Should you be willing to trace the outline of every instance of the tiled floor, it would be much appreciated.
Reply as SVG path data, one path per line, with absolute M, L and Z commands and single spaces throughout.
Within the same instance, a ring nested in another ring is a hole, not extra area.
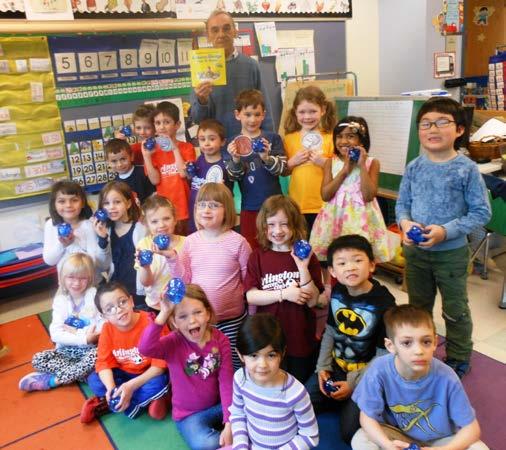
M 474 324 L 473 337 L 475 350 L 506 364 L 506 309 L 498 309 L 498 303 L 502 292 L 503 280 L 503 273 L 501 269 L 506 271 L 506 253 L 495 258 L 496 268 L 489 269 L 489 280 L 483 280 L 476 274 L 471 275 L 468 282 L 470 303 Z M 54 290 L 38 292 L 32 295 L 0 301 L 0 323 L 5 323 L 23 317 L 50 309 Z M 408 303 L 407 294 L 401 290 L 399 285 L 395 284 L 392 276 L 380 272 L 377 277 L 383 283 L 389 286 L 398 303 Z M 441 316 L 441 303 L 439 298 L 436 303 L 434 314 L 438 333 L 445 335 L 444 322 Z

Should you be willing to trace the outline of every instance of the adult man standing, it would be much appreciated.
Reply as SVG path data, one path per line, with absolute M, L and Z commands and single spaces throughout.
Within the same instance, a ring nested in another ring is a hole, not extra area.
M 266 90 L 262 82 L 259 66 L 255 60 L 238 52 L 234 47 L 234 39 L 237 33 L 234 21 L 231 15 L 225 11 L 215 10 L 209 17 L 206 23 L 206 28 L 208 40 L 214 48 L 223 48 L 225 52 L 227 81 L 226 86 L 213 86 L 212 82 L 206 81 L 196 86 L 191 97 L 191 118 L 197 123 L 208 118 L 218 119 L 224 125 L 227 138 L 239 134 L 241 130 L 241 124 L 235 117 L 234 111 L 235 107 L 235 98 L 239 92 L 245 89 L 256 89 L 261 91 L 264 97 L 267 112 L 261 129 L 273 131 L 273 125 L 270 101 Z

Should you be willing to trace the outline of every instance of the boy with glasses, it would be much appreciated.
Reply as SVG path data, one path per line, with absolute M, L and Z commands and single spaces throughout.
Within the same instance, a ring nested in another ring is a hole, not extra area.
M 457 152 L 466 129 L 465 115 L 462 106 L 448 97 L 433 97 L 422 106 L 417 116 L 419 138 L 425 153 L 408 164 L 401 183 L 396 208 L 396 217 L 402 231 L 406 268 L 405 272 L 410 303 L 423 308 L 432 313 L 437 289 L 441 291 L 443 314 L 446 326 L 446 362 L 462 378 L 470 369 L 470 357 L 472 349 L 472 322 L 468 305 L 467 288 L 467 269 L 469 258 L 467 236 L 474 228 L 485 225 L 490 219 L 491 211 L 484 182 L 475 163 Z M 421 232 L 417 237 L 411 231 L 413 226 L 419 227 Z
M 168 390 L 168 380 L 165 361 L 145 357 L 139 353 L 138 346 L 142 333 L 150 322 L 149 314 L 143 311 L 135 312 L 132 297 L 120 283 L 112 282 L 100 286 L 95 297 L 95 305 L 107 321 L 103 326 L 98 345 L 98 354 L 94 372 L 87 378 L 88 385 L 95 395 L 84 402 L 81 412 L 81 423 L 90 423 L 97 417 L 110 411 L 122 412 L 133 420 L 143 408 L 147 406 L 150 417 L 157 420 L 165 418 L 167 411 L 166 395 Z

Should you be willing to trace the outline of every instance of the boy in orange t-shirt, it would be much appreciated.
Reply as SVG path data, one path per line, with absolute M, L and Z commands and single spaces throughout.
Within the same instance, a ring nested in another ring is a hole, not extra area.
M 188 208 L 189 198 L 189 186 L 186 179 L 186 162 L 195 161 L 196 157 L 195 150 L 192 144 L 176 140 L 176 133 L 180 126 L 180 115 L 178 107 L 171 102 L 163 101 L 157 105 L 153 114 L 153 119 L 156 135 L 160 138 L 166 138 L 167 144 L 166 149 L 158 144 L 152 152 L 146 149 L 143 142 L 142 150 L 145 166 L 145 170 L 152 184 L 156 186 L 158 194 L 169 199 L 174 204 L 179 224 L 179 234 L 186 234 L 187 224 L 189 216 Z
M 124 286 L 116 282 L 110 282 L 99 287 L 95 297 L 95 305 L 107 321 L 103 326 L 98 343 L 98 354 L 94 372 L 87 379 L 88 385 L 95 395 L 87 400 L 81 409 L 81 422 L 86 423 L 92 422 L 98 416 L 111 411 L 122 412 L 130 418 L 135 418 L 144 406 L 148 406 L 148 413 L 153 419 L 162 420 L 167 414 L 167 400 L 168 380 L 165 361 L 145 357 L 138 352 L 138 344 L 143 332 L 150 322 L 149 314 L 143 311 L 135 312 L 133 299 Z

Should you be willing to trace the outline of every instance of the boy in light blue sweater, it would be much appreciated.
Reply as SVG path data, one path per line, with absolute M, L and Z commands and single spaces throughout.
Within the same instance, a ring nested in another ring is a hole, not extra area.
M 490 219 L 491 211 L 485 186 L 476 164 L 456 151 L 465 132 L 466 122 L 462 106 L 452 99 L 445 97 L 433 97 L 424 104 L 417 115 L 418 132 L 421 144 L 426 153 L 413 160 L 406 168 L 400 187 L 396 208 L 396 218 L 401 228 L 406 262 L 406 278 L 410 303 L 421 307 L 432 313 L 437 289 L 441 291 L 444 318 L 446 326 L 446 363 L 455 370 L 459 377 L 463 377 L 470 369 L 469 361 L 472 349 L 472 322 L 468 305 L 467 288 L 467 269 L 469 258 L 467 235 L 476 227 L 485 225 Z M 421 228 L 424 241 L 418 244 L 407 235 L 413 225 Z

